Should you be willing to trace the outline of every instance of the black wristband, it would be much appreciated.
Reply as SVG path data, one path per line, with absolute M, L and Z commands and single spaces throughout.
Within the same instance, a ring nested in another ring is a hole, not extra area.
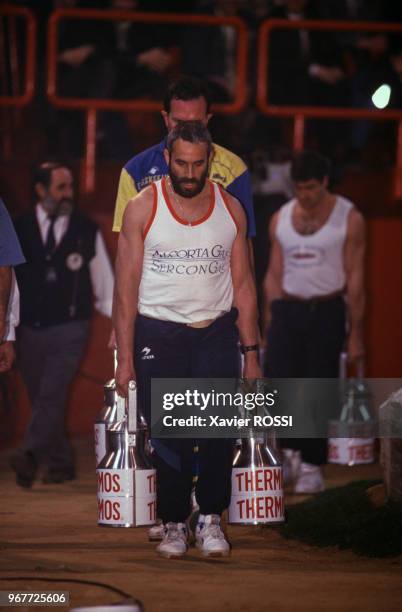
M 248 352 L 257 351 L 258 353 L 259 347 L 258 343 L 253 345 L 240 345 L 240 350 L 242 354 L 244 354 Z

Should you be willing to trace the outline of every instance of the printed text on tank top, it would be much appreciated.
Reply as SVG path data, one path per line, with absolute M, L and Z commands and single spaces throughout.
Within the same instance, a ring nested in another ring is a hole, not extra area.
M 291 221 L 292 226 L 295 232 L 303 236 L 312 235 L 319 232 L 329 221 L 334 211 L 336 204 L 336 196 L 333 194 L 329 194 L 327 201 L 321 203 L 319 212 L 313 217 L 306 215 L 301 206 L 297 201 L 292 212 Z
M 231 309 L 233 304 L 233 286 L 230 267 L 231 250 L 238 231 L 236 222 L 225 199 L 225 192 L 214 183 L 208 180 L 207 186 L 213 194 L 209 209 L 189 226 L 188 221 L 178 218 L 175 209 L 168 204 L 166 180 L 152 182 L 154 195 L 153 212 L 144 230 L 144 249 L 141 282 L 139 287 L 138 312 L 145 317 L 197 326 L 205 326 Z
M 174 190 L 170 178 L 162 178 L 162 190 L 165 197 L 166 203 L 172 215 L 178 222 L 191 228 L 205 221 L 209 218 L 213 211 L 215 203 L 215 194 L 212 182 L 207 180 L 203 190 L 196 198 L 192 198 L 193 202 L 189 202 L 190 206 L 187 208 L 184 206 L 188 203 L 183 201 L 187 198 L 181 198 Z

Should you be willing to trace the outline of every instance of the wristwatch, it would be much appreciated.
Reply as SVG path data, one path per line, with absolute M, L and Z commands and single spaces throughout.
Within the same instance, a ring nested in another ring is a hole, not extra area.
M 255 345 L 240 345 L 240 350 L 242 354 L 246 354 L 245 353 L 254 351 L 258 352 L 259 348 L 259 345 L 257 344 L 253 344 Z

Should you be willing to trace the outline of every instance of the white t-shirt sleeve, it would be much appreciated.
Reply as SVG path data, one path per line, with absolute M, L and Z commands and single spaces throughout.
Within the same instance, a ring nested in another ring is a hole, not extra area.
M 110 261 L 101 232 L 98 230 L 96 235 L 95 244 L 95 255 L 89 265 L 93 292 L 95 300 L 94 304 L 96 309 L 102 314 L 110 318 L 112 313 L 113 290 L 114 282 L 114 276 Z

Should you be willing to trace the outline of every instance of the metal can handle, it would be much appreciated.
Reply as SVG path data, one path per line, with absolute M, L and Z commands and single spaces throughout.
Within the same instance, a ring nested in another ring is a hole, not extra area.
M 135 381 L 131 380 L 128 385 L 127 411 L 128 433 L 135 433 L 137 430 L 137 386 Z
M 342 351 L 340 354 L 339 359 L 339 375 L 340 379 L 345 380 L 347 377 L 347 366 L 348 356 L 346 351 Z

